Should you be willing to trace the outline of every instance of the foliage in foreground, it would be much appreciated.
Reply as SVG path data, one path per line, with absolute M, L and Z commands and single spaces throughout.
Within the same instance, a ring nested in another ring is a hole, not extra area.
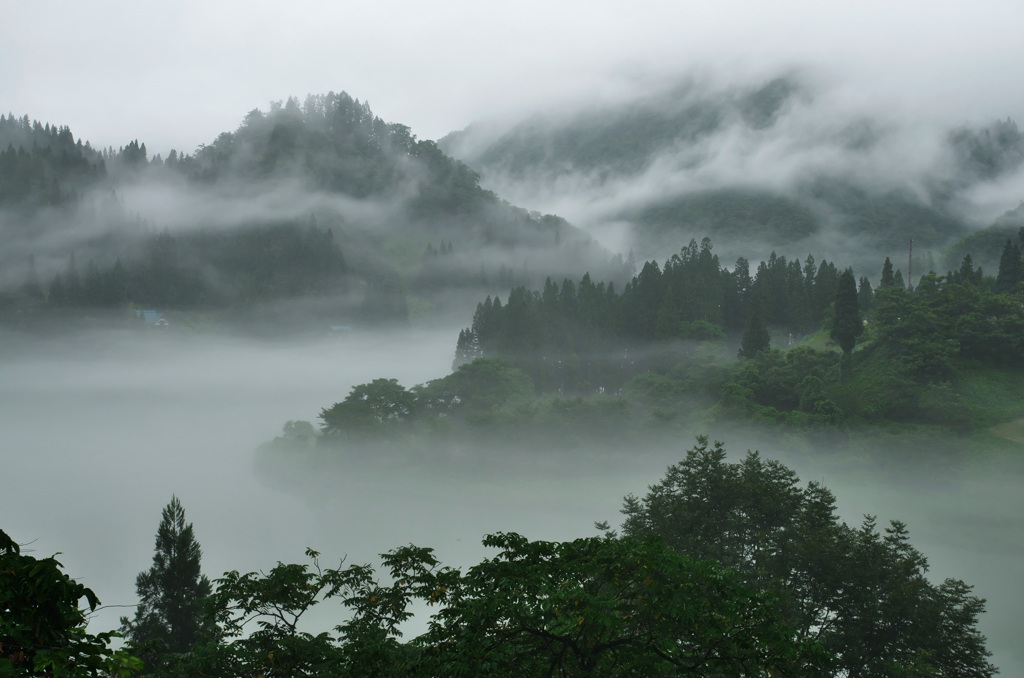
M 819 643 L 795 640 L 793 630 L 782 622 L 772 594 L 749 591 L 731 571 L 675 553 L 658 538 L 630 539 L 587 538 L 566 542 L 532 542 L 516 533 L 486 536 L 483 544 L 500 550 L 497 555 L 463 571 L 440 565 L 430 549 L 408 546 L 383 554 L 389 582 L 382 584 L 368 566 L 321 568 L 316 552 L 308 551 L 312 565 L 279 564 L 267 573 L 226 573 L 209 602 L 226 639 L 180 657 L 179 673 L 218 675 L 312 676 L 317 675 L 387 676 L 581 676 L 672 675 L 727 676 L 813 675 L 829 661 Z M 313 606 L 329 598 L 341 600 L 349 618 L 330 632 L 313 633 L 299 630 L 301 617 Z M 410 606 L 419 603 L 434 608 L 427 632 L 403 644 L 400 626 L 412 616 Z
M 896 520 L 880 534 L 873 517 L 867 516 L 860 528 L 849 527 L 838 519 L 833 493 L 814 481 L 801 488 L 795 473 L 776 461 L 765 461 L 754 451 L 737 463 L 728 463 L 723 445 L 702 436 L 681 462 L 670 467 L 664 479 L 654 485 L 642 500 L 630 495 L 625 501 L 623 533 L 632 537 L 659 535 L 673 548 L 694 558 L 713 560 L 736 571 L 747 586 L 779 595 L 783 619 L 797 631 L 800 640 L 819 642 L 835 657 L 831 675 L 878 677 L 914 675 L 990 676 L 996 673 L 976 624 L 986 601 L 971 595 L 971 587 L 960 580 L 948 579 L 936 586 L 927 579 L 927 558 L 910 544 L 906 525 Z
M 80 606 L 82 600 L 91 612 L 100 604 L 95 593 L 63 572 L 61 564 L 53 557 L 38 559 L 21 553 L 20 546 L 0 529 L 0 677 L 49 676 L 74 678 L 89 676 L 127 676 L 142 663 L 124 650 L 115 650 L 110 647 L 111 640 L 118 635 L 110 632 L 90 634 L 85 629 L 88 614 Z
M 860 526 L 849 526 L 837 518 L 835 496 L 814 481 L 802 487 L 793 470 L 752 452 L 736 464 L 728 462 L 723 446 L 704 437 L 643 498 L 627 497 L 622 540 L 609 530 L 604 538 L 559 543 L 531 542 L 517 535 L 493 535 L 484 542 L 502 552 L 464 572 L 441 566 L 429 550 L 409 546 L 384 555 L 391 583 L 380 584 L 366 566 L 323 571 L 317 566 L 280 565 L 268 574 L 227 574 L 214 598 L 231 642 L 220 647 L 236 663 L 268 671 L 269 660 L 308 672 L 358 675 L 694 675 L 723 676 L 788 675 L 882 678 L 917 676 L 959 676 L 989 678 L 996 673 L 977 623 L 986 606 L 962 580 L 930 581 L 926 557 L 912 545 L 906 525 L 895 520 L 884 530 L 868 515 Z M 324 596 L 341 598 L 351 617 L 331 634 L 296 634 L 293 619 Z M 405 643 L 398 634 L 415 602 L 436 608 L 426 633 Z M 244 626 L 255 620 L 263 624 L 260 631 L 246 636 Z
M 837 520 L 833 494 L 813 481 L 803 488 L 791 469 L 751 453 L 740 463 L 726 463 L 723 445 L 703 439 L 642 499 L 627 497 L 622 539 L 613 534 L 564 542 L 531 541 L 513 532 L 488 535 L 483 542 L 498 554 L 464 570 L 443 566 L 430 549 L 409 545 L 383 554 L 385 575 L 366 565 L 321 567 L 318 553 L 308 550 L 309 564 L 278 564 L 267 572 L 227 572 L 182 628 L 205 629 L 181 645 L 131 637 L 129 650 L 155 653 L 144 670 L 152 676 L 282 677 L 339 676 L 779 676 L 897 678 L 912 676 L 991 677 L 996 672 L 976 623 L 985 605 L 962 580 L 928 581 L 926 558 L 910 544 L 906 526 L 896 521 L 880 535 L 871 516 L 856 529 Z M 59 563 L 22 556 L 7 536 L 0 531 L 0 675 L 94 676 L 127 673 L 141 664 L 124 650 L 112 652 L 107 645 L 113 634 L 86 635 L 78 599 L 95 606 L 95 595 L 60 572 Z M 309 631 L 308 611 L 329 599 L 342 603 L 337 625 L 331 630 Z M 406 641 L 401 640 L 416 608 L 431 609 L 425 633 Z M 143 617 L 160 608 L 158 601 L 143 600 Z M 184 525 L 182 512 L 169 511 L 165 522 Z

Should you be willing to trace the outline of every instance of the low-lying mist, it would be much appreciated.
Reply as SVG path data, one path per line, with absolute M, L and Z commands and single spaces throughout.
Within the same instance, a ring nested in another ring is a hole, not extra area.
M 564 539 L 594 534 L 593 521 L 616 522 L 624 494 L 640 494 L 693 444 L 693 437 L 631 445 L 589 457 L 584 450 L 520 449 L 509 439 L 468 452 L 485 460 L 501 453 L 500 464 L 453 457 L 450 450 L 438 450 L 436 465 L 427 456 L 407 465 L 393 455 L 378 459 L 353 448 L 328 468 L 301 469 L 280 482 L 254 471 L 255 448 L 279 434 L 285 420 L 314 420 L 321 409 L 345 398 L 352 386 L 381 377 L 395 378 L 408 387 L 449 373 L 456 329 L 445 328 L 384 333 L 354 332 L 339 338 L 270 342 L 169 333 L 96 333 L 24 343 L 5 336 L 0 361 L 0 449 L 4 449 L 5 490 L 0 497 L 4 529 L 42 557 L 59 551 L 68 572 L 93 588 L 107 606 L 134 605 L 136 573 L 149 567 L 160 511 L 174 493 L 182 500 L 204 551 L 204 571 L 215 578 L 227 570 L 267 569 L 278 561 L 299 562 L 306 546 L 319 550 L 325 562 L 377 563 L 377 554 L 406 543 L 435 547 L 442 562 L 458 566 L 477 562 L 485 553 L 479 542 L 484 533 L 513 530 L 535 539 Z M 845 520 L 858 525 L 864 513 L 908 522 L 912 543 L 930 558 L 932 576 L 964 578 L 989 604 L 981 624 L 1005 676 L 1024 668 L 1017 637 L 1024 601 L 1016 576 L 1024 566 L 1024 510 L 1018 490 L 1020 462 L 998 458 L 940 463 L 933 450 L 896 448 L 877 436 L 878 455 L 850 457 L 803 442 L 741 430 L 693 431 L 724 441 L 734 459 L 752 447 L 795 468 L 803 481 L 818 480 L 834 491 Z M 113 628 L 129 608 L 109 607 L 92 620 L 97 629 Z M 317 618 L 330 627 L 329 607 Z
M 542 110 L 527 120 L 475 125 L 442 139 L 442 146 L 481 173 L 483 185 L 523 206 L 564 216 L 614 251 L 635 250 L 638 259 L 663 259 L 673 254 L 682 238 L 711 236 L 727 261 L 743 254 L 739 248 L 779 249 L 780 253 L 832 257 L 840 251 L 858 259 L 847 262 L 865 270 L 888 256 L 904 256 L 909 238 L 939 255 L 947 246 L 1017 206 L 1024 196 L 1021 135 L 1012 120 L 954 121 L 913 115 L 804 70 L 754 86 L 695 78 L 626 100 L 599 105 Z M 742 201 L 760 201 L 748 215 Z M 705 198 L 724 194 L 729 198 L 708 204 Z
M 68 128 L 32 123 L 26 118 L 0 118 L 0 129 L 13 140 L 8 160 L 26 166 L 14 177 L 30 188 L 40 184 L 48 189 L 19 192 L 11 179 L 0 196 L 0 307 L 19 330 L 34 325 L 36 317 L 72 310 L 145 308 L 195 311 L 248 310 L 270 303 L 303 304 L 305 296 L 340 298 L 339 309 L 312 313 L 318 326 L 404 322 L 408 316 L 473 312 L 462 300 L 465 290 L 478 297 L 505 292 L 514 285 L 539 286 L 548 275 L 577 277 L 588 271 L 600 278 L 624 281 L 631 273 L 622 261 L 562 218 L 517 208 L 479 186 L 477 175 L 427 141 L 418 140 L 404 124 L 383 122 L 360 100 L 334 92 L 272 104 L 269 112 L 251 111 L 234 132 L 225 132 L 193 153 L 151 157 L 137 140 L 118 150 L 97 151 L 75 139 Z

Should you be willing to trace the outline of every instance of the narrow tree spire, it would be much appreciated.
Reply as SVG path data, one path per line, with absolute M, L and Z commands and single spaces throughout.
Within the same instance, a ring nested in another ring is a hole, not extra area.
M 134 619 L 121 618 L 122 630 L 126 638 L 147 663 L 147 673 L 152 673 L 156 667 L 173 659 L 172 655 L 189 652 L 201 638 L 207 626 L 202 617 L 202 600 L 211 594 L 211 583 L 201 572 L 201 549 L 195 538 L 192 523 L 186 523 L 184 509 L 176 496 L 172 496 L 172 500 L 163 510 L 155 541 L 155 550 L 152 567 L 138 575 L 136 585 L 139 602 Z

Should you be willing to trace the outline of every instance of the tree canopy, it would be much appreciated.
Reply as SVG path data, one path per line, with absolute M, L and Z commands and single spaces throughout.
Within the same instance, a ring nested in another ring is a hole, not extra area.
M 198 549 L 177 499 L 165 509 L 153 569 L 139 576 L 141 604 L 134 623 L 124 620 L 132 650 L 144 653 L 147 674 L 305 678 L 322 675 L 383 676 L 779 676 L 893 678 L 916 676 L 991 677 L 996 672 L 977 624 L 986 604 L 961 580 L 929 581 L 925 556 L 911 545 L 907 526 L 896 520 L 881 532 L 871 515 L 855 528 L 838 519 L 834 495 L 817 482 L 802 486 L 793 470 L 754 452 L 731 464 L 722 445 L 703 438 L 642 498 L 626 497 L 621 537 L 603 524 L 606 535 L 558 542 L 532 541 L 516 533 L 491 533 L 482 542 L 496 553 L 465 569 L 445 566 L 429 547 L 403 546 L 382 554 L 383 573 L 366 564 L 321 566 L 319 553 L 307 549 L 307 563 L 278 563 L 267 571 L 223 574 L 214 591 L 198 571 Z M 111 633 L 92 638 L 76 627 L 84 619 L 73 603 L 83 596 L 94 606 L 96 596 L 57 571 L 54 561 L 25 560 L 0 532 L 0 610 L 0 667 L 13 676 L 29 665 L 54 667 L 54 675 L 97 675 L 98 669 L 123 671 L 139 662 L 105 649 Z M 330 631 L 309 628 L 307 611 L 328 601 L 341 603 L 336 625 Z M 422 610 L 427 617 L 425 632 L 405 640 L 406 623 Z M 171 562 L 178 562 L 177 578 L 166 577 Z M 47 604 L 59 601 L 52 616 Z
M 309 550 L 310 564 L 279 564 L 266 573 L 228 573 L 218 581 L 210 608 L 221 627 L 223 640 L 195 650 L 188 670 L 228 675 L 302 676 L 329 675 L 425 677 L 443 675 L 541 676 L 812 675 L 827 664 L 827 655 L 819 643 L 797 640 L 793 629 L 782 622 L 773 594 L 748 590 L 734 574 L 710 562 L 697 562 L 668 548 L 660 539 L 587 538 L 564 542 L 531 541 L 515 533 L 486 536 L 483 543 L 499 552 L 464 571 L 441 565 L 430 548 L 405 546 L 381 555 L 388 574 L 380 579 L 369 565 L 322 568 L 318 553 Z M 331 632 L 311 633 L 300 628 L 299 621 L 310 608 L 333 598 L 346 607 L 345 620 Z M 414 603 L 431 610 L 428 631 L 402 643 L 402 624 L 411 617 Z
M 142 663 L 126 651 L 111 649 L 111 642 L 118 634 L 110 632 L 93 634 L 86 631 L 87 612 L 95 610 L 100 602 L 94 592 L 65 573 L 60 562 L 53 557 L 38 559 L 22 553 L 18 544 L 0 529 L 0 677 L 56 676 L 72 678 L 91 676 L 127 676 Z
M 840 275 L 836 292 L 830 335 L 839 345 L 845 354 L 851 353 L 856 343 L 857 338 L 863 333 L 864 329 L 860 312 L 860 307 L 855 277 L 852 269 L 847 269 Z
M 677 551 L 698 559 L 712 559 L 738 572 L 742 581 L 753 589 L 772 591 L 779 595 L 783 617 L 803 639 L 819 641 L 834 656 L 833 675 L 881 677 L 915 675 L 991 676 L 996 672 L 976 624 L 985 602 L 971 594 L 971 586 L 952 578 L 937 585 L 927 579 L 927 559 L 911 545 L 906 525 L 895 520 L 880 534 L 874 518 L 868 515 L 859 529 L 845 525 L 836 514 L 835 498 L 826 488 L 812 481 L 802 488 L 795 473 L 778 462 L 765 460 L 754 451 L 735 464 L 727 461 L 723 444 L 699 437 L 697 443 L 642 499 L 630 495 L 625 500 L 623 534 L 632 537 L 658 535 Z
M 320 417 L 323 422 L 322 432 L 327 436 L 362 434 L 385 430 L 407 421 L 413 413 L 415 398 L 395 379 L 380 378 L 368 383 L 355 386 L 344 400 L 321 411 Z
M 443 607 L 434 615 L 430 631 L 416 642 L 426 644 L 431 663 L 437 667 L 431 674 L 481 675 L 496 670 L 499 675 L 542 676 L 810 675 L 825 663 L 826 654 L 815 643 L 796 641 L 793 630 L 781 622 L 771 594 L 754 592 L 742 585 L 735 575 L 710 562 L 698 562 L 672 551 L 659 539 L 579 539 L 567 542 L 532 542 L 517 534 L 499 534 L 486 537 L 483 544 L 501 549 L 498 555 L 470 568 L 464 575 L 442 571 L 436 578 L 440 586 L 431 593 Z
M 741 358 L 755 358 L 757 354 L 766 349 L 770 346 L 770 336 L 768 331 L 759 315 L 752 312 L 749 316 L 748 321 L 741 340 L 741 345 L 737 355 Z

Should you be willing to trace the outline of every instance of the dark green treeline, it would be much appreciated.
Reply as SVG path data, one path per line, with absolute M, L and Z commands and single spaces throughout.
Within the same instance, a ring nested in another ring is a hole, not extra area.
M 652 260 L 619 293 L 612 283 L 594 282 L 587 274 L 576 284 L 566 278 L 559 286 L 548 278 L 542 291 L 513 288 L 505 303 L 489 297 L 477 307 L 471 327 L 460 333 L 456 358 L 457 365 L 477 357 L 506 357 L 531 374 L 540 390 L 588 391 L 617 389 L 632 375 L 655 367 L 659 356 L 650 347 L 669 342 L 719 340 L 742 333 L 750 314 L 757 314 L 766 324 L 782 332 L 801 335 L 820 329 L 834 300 L 840 272 L 832 262 L 816 262 L 811 255 L 803 262 L 772 254 L 751 274 L 749 262 L 741 257 L 731 270 L 722 266 L 707 237 L 700 244 L 692 241 L 660 266 Z

